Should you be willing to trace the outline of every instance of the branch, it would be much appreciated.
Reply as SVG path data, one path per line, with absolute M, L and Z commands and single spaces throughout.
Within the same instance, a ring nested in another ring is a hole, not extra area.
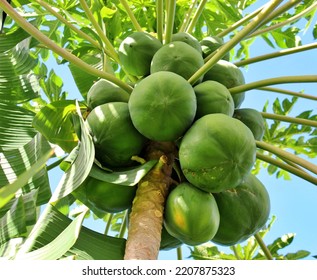
M 132 88 L 127 84 L 122 81 L 111 74 L 101 71 L 97 69 L 86 63 L 77 57 L 58 45 L 46 36 L 40 32 L 40 31 L 27 21 L 15 11 L 7 1 L 0 0 L 0 7 L 20 26 L 33 37 L 41 43 L 46 46 L 51 50 L 62 57 L 66 60 L 72 63 L 82 70 L 87 72 L 92 75 L 103 78 L 112 82 L 128 92 L 128 93 L 132 92 Z
M 271 78 L 258 81 L 234 87 L 229 89 L 230 93 L 233 94 L 239 93 L 250 90 L 265 86 L 277 84 L 292 83 L 312 83 L 317 82 L 317 75 L 304 75 L 302 76 L 286 76 L 274 78 Z
M 317 96 L 309 95 L 301 93 L 288 90 L 282 89 L 271 87 L 261 87 L 256 89 L 259 90 L 273 92 L 289 95 L 302 98 L 313 100 L 317 101 Z
M 278 29 L 286 25 L 302 18 L 306 14 L 310 12 L 317 7 L 317 2 L 315 3 L 306 9 L 292 17 L 282 22 L 268 27 L 264 29 L 259 30 L 250 34 L 247 38 L 255 37 L 262 34 Z M 300 1 L 294 1 L 297 2 L 302 2 Z
M 228 28 L 224 30 L 216 35 L 218 37 L 224 37 L 241 26 L 246 22 L 255 17 L 259 14 L 265 5 L 263 5 L 263 6 L 254 11 L 248 15 L 244 17 L 232 25 Z
M 317 175 L 317 166 L 293 154 L 283 150 L 270 144 L 266 143 L 262 141 L 257 141 L 256 139 L 256 146 L 261 149 L 269 152 L 283 159 L 285 158 L 285 159 L 295 163 L 296 164 L 303 167 Z
M 193 32 L 193 30 L 196 25 L 198 20 L 202 13 L 207 2 L 207 0 L 202 0 L 199 5 L 194 15 L 194 16 L 186 30 L 187 33 L 189 33 Z
M 129 5 L 126 0 L 120 0 L 121 5 L 122 4 L 126 11 L 135 29 L 139 32 L 143 32 L 143 29 L 142 28 L 135 17 L 129 6 Z
M 234 63 L 237 67 L 240 67 L 246 65 L 250 65 L 250 64 L 266 60 L 287 55 L 296 53 L 313 49 L 317 48 L 317 43 L 306 44 L 308 45 L 299 46 L 282 50 L 268 54 L 263 55 L 239 61 Z
M 256 156 L 258 159 L 276 166 L 299 177 L 315 185 L 317 185 L 317 178 L 310 175 L 306 172 L 302 171 L 302 170 L 285 163 L 275 159 L 269 156 L 264 155 L 258 152 L 257 151 Z
M 214 56 L 201 67 L 188 81 L 193 85 L 196 81 L 216 64 L 223 56 L 235 46 L 244 38 L 253 31 L 261 25 L 261 24 L 272 11 L 277 6 L 283 1 L 281 0 L 275 0 L 268 3 L 254 19 L 243 29 L 238 33 L 230 40 L 219 48 Z
M 277 114 L 273 114 L 265 112 L 261 112 L 262 116 L 267 119 L 270 119 L 277 120 L 290 123 L 294 123 L 306 126 L 315 127 L 317 127 L 317 121 L 310 120 L 301 118 L 293 117 L 286 116 Z
M 176 0 L 168 0 L 167 3 L 168 3 L 167 12 L 167 18 L 165 34 L 165 44 L 167 44 L 171 42 L 171 40 L 173 32 L 174 23 L 176 6 Z
M 191 16 L 193 12 L 194 8 L 196 5 L 198 1 L 199 0 L 192 0 L 192 2 L 186 14 L 182 24 L 178 32 L 185 32 L 186 28 L 187 29 Z
M 81 37 L 85 39 L 97 48 L 100 49 L 102 49 L 101 48 L 100 44 L 87 34 L 72 24 L 62 16 L 58 13 L 49 5 L 45 2 L 41 0 L 33 0 L 43 7 L 59 20 L 76 33 Z
M 254 236 L 256 240 L 261 248 L 264 254 L 268 260 L 273 260 L 273 255 L 272 257 L 271 253 L 268 248 L 263 241 L 263 240 L 260 235 L 261 234 L 258 233 L 254 234 Z
M 117 62 L 119 63 L 119 59 L 117 54 L 114 48 L 101 28 L 93 15 L 86 2 L 87 1 L 81 0 L 79 0 L 82 7 L 86 14 L 86 15 L 91 22 L 93 27 L 94 27 L 101 40 L 103 41 L 107 49 L 108 49 L 109 55 L 111 57 Z
M 156 4 L 157 22 L 157 36 L 159 40 L 163 43 L 163 39 L 164 25 L 164 7 L 163 0 L 158 0 L 157 2 L 156 0 Z

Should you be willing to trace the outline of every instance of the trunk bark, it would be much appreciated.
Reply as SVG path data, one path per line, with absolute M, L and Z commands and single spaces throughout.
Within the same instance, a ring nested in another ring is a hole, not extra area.
M 155 260 L 158 256 L 161 238 L 161 234 L 165 201 L 169 190 L 171 179 L 172 168 L 176 151 L 174 143 L 166 142 L 154 142 L 149 145 L 146 155 L 146 160 L 155 159 L 159 160 L 155 167 L 139 182 L 135 198 L 133 202 L 132 209 L 129 219 L 129 229 L 124 259 L 127 260 Z

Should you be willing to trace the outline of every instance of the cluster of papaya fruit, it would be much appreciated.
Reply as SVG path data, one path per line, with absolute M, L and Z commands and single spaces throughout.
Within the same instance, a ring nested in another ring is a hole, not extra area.
M 86 120 L 90 129 L 96 151 L 96 159 L 103 165 L 110 168 L 131 167 L 134 163 L 131 158 L 136 155 L 142 156 L 142 152 L 149 141 L 174 142 L 177 149 L 177 162 L 185 180 L 172 188 L 166 200 L 162 244 L 162 249 L 169 249 L 173 243 L 176 247 L 181 244 L 196 245 L 209 241 L 224 245 L 231 245 L 244 241 L 264 226 L 268 218 L 270 209 L 270 200 L 266 187 L 250 172 L 256 160 L 256 140 L 261 140 L 264 133 L 264 122 L 260 112 L 250 108 L 240 108 L 244 98 L 244 92 L 232 95 L 228 89 L 245 83 L 244 77 L 240 69 L 230 62 L 228 53 L 192 86 L 187 80 L 204 65 L 204 60 L 224 43 L 217 37 L 208 37 L 201 41 L 186 33 L 178 33 L 173 35 L 170 43 L 163 44 L 156 37 L 144 32 L 134 32 L 123 40 L 118 50 L 119 58 L 123 68 L 127 74 L 138 78 L 131 95 L 112 83 L 102 79 L 95 83 L 88 92 L 87 103 L 90 112 Z M 107 212 L 117 212 L 131 207 L 136 189 L 99 181 L 89 177 L 85 185 L 87 197 L 95 206 Z

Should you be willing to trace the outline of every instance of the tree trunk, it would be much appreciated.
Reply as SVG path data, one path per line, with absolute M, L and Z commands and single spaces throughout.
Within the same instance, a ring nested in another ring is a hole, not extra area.
M 124 259 L 127 260 L 155 260 L 158 256 L 161 238 L 161 234 L 165 201 L 168 193 L 171 180 L 172 167 L 175 155 L 175 147 L 174 143 L 166 142 L 152 142 L 149 146 L 146 155 L 146 160 L 155 159 L 159 160 L 155 167 L 139 182 L 135 198 L 133 202 L 132 209 L 129 219 L 129 230 Z

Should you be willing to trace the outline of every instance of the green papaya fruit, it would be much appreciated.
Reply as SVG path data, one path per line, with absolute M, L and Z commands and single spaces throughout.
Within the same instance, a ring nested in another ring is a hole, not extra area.
M 194 122 L 182 139 L 179 150 L 179 159 L 182 171 L 188 181 L 195 186 L 205 191 L 214 193 L 223 191 L 235 187 L 242 182 L 245 177 L 249 174 L 255 162 L 256 156 L 256 147 L 254 138 L 250 129 L 238 120 L 223 114 L 210 114 L 202 117 Z
M 200 53 L 198 54 L 202 54 L 202 48 L 199 41 L 193 36 L 191 34 L 184 32 L 179 32 L 174 34 L 173 33 L 171 40 L 172 42 L 177 41 L 181 41 L 188 44 L 189 45 L 195 49 Z
M 232 63 L 224 60 L 219 60 L 210 70 L 206 72 L 203 78 L 203 81 L 212 80 L 216 81 L 222 84 L 228 88 L 228 89 L 241 85 L 245 84 L 245 81 L 244 76 L 241 70 L 236 66 Z M 233 99 L 235 104 L 235 108 L 239 108 L 244 100 L 245 96 L 244 92 L 241 93 L 233 94 Z
M 96 157 L 103 165 L 111 167 L 119 167 L 128 166 L 133 163 L 131 157 L 140 153 L 146 141 L 145 137 L 138 132 L 133 125 L 131 120 L 127 103 L 121 102 L 111 102 L 95 107 L 90 113 L 87 118 L 87 122 L 91 132 L 96 152 Z
M 129 98 L 129 94 L 124 90 L 118 86 L 111 82 L 104 79 L 100 79 L 95 83 L 93 85 L 90 89 L 87 94 L 87 104 L 89 109 L 91 110 L 96 107 L 103 104 L 111 102 L 128 102 Z
M 215 51 L 224 44 L 224 42 L 222 38 L 215 36 L 210 36 L 203 38 L 200 42 L 200 43 L 203 55 L 204 59 L 205 58 Z M 221 58 L 224 60 L 229 61 L 230 57 L 230 55 L 231 54 L 227 53 Z
M 234 112 L 233 117 L 239 120 L 249 127 L 253 134 L 255 139 L 259 141 L 261 141 L 263 138 L 265 130 L 265 122 L 260 112 L 255 109 L 249 108 L 245 108 L 241 109 L 236 109 Z
M 230 189 L 220 193 L 214 194 L 219 209 L 220 217 L 220 222 L 218 231 L 212 240 L 212 242 L 222 245 L 229 246 L 243 242 L 260 230 L 266 224 L 270 211 L 270 197 L 265 187 L 257 177 L 250 173 L 243 182 L 234 189 Z
M 177 74 L 181 76 L 187 80 L 200 68 L 204 65 L 204 62 L 201 54 L 200 54 L 193 48 L 186 43 L 180 41 L 176 41 L 165 45 L 157 51 L 153 57 L 151 65 L 151 74 L 161 71 L 169 71 Z M 199 78 L 199 82 L 201 81 L 203 77 Z
M 192 123 L 195 116 L 197 107 L 195 94 L 193 89 L 189 82 L 182 77 L 174 73 L 165 71 L 161 71 L 150 75 L 139 82 L 132 92 L 128 104 L 132 121 L 137 130 L 147 138 L 156 141 L 173 141 L 182 136 Z
M 125 186 L 111 183 L 99 180 L 95 178 L 89 176 L 79 188 L 82 188 L 81 193 L 85 194 L 78 197 L 80 201 L 92 209 L 95 209 L 102 213 L 115 213 L 120 212 L 129 208 L 132 206 L 133 199 L 134 199 L 137 187 L 135 186 Z
M 125 70 L 130 74 L 136 76 L 144 76 L 150 74 L 150 69 L 151 61 L 155 53 L 162 47 L 162 43 L 158 39 L 151 35 L 145 32 L 134 32 L 125 38 L 121 43 L 119 47 L 118 53 L 120 61 Z
M 203 191 L 188 183 L 185 182 L 180 184 L 169 193 L 166 202 L 164 216 L 164 225 L 168 233 L 188 245 L 195 246 L 207 242 L 213 238 L 218 229 L 220 220 L 218 208 L 215 200 L 212 194 Z
M 227 115 L 232 116 L 234 111 L 234 102 L 232 97 L 228 89 L 223 85 L 215 81 L 205 81 L 195 86 L 194 89 L 196 96 L 197 102 L 197 106 L 196 119 L 208 114 L 217 113 L 222 113 Z

